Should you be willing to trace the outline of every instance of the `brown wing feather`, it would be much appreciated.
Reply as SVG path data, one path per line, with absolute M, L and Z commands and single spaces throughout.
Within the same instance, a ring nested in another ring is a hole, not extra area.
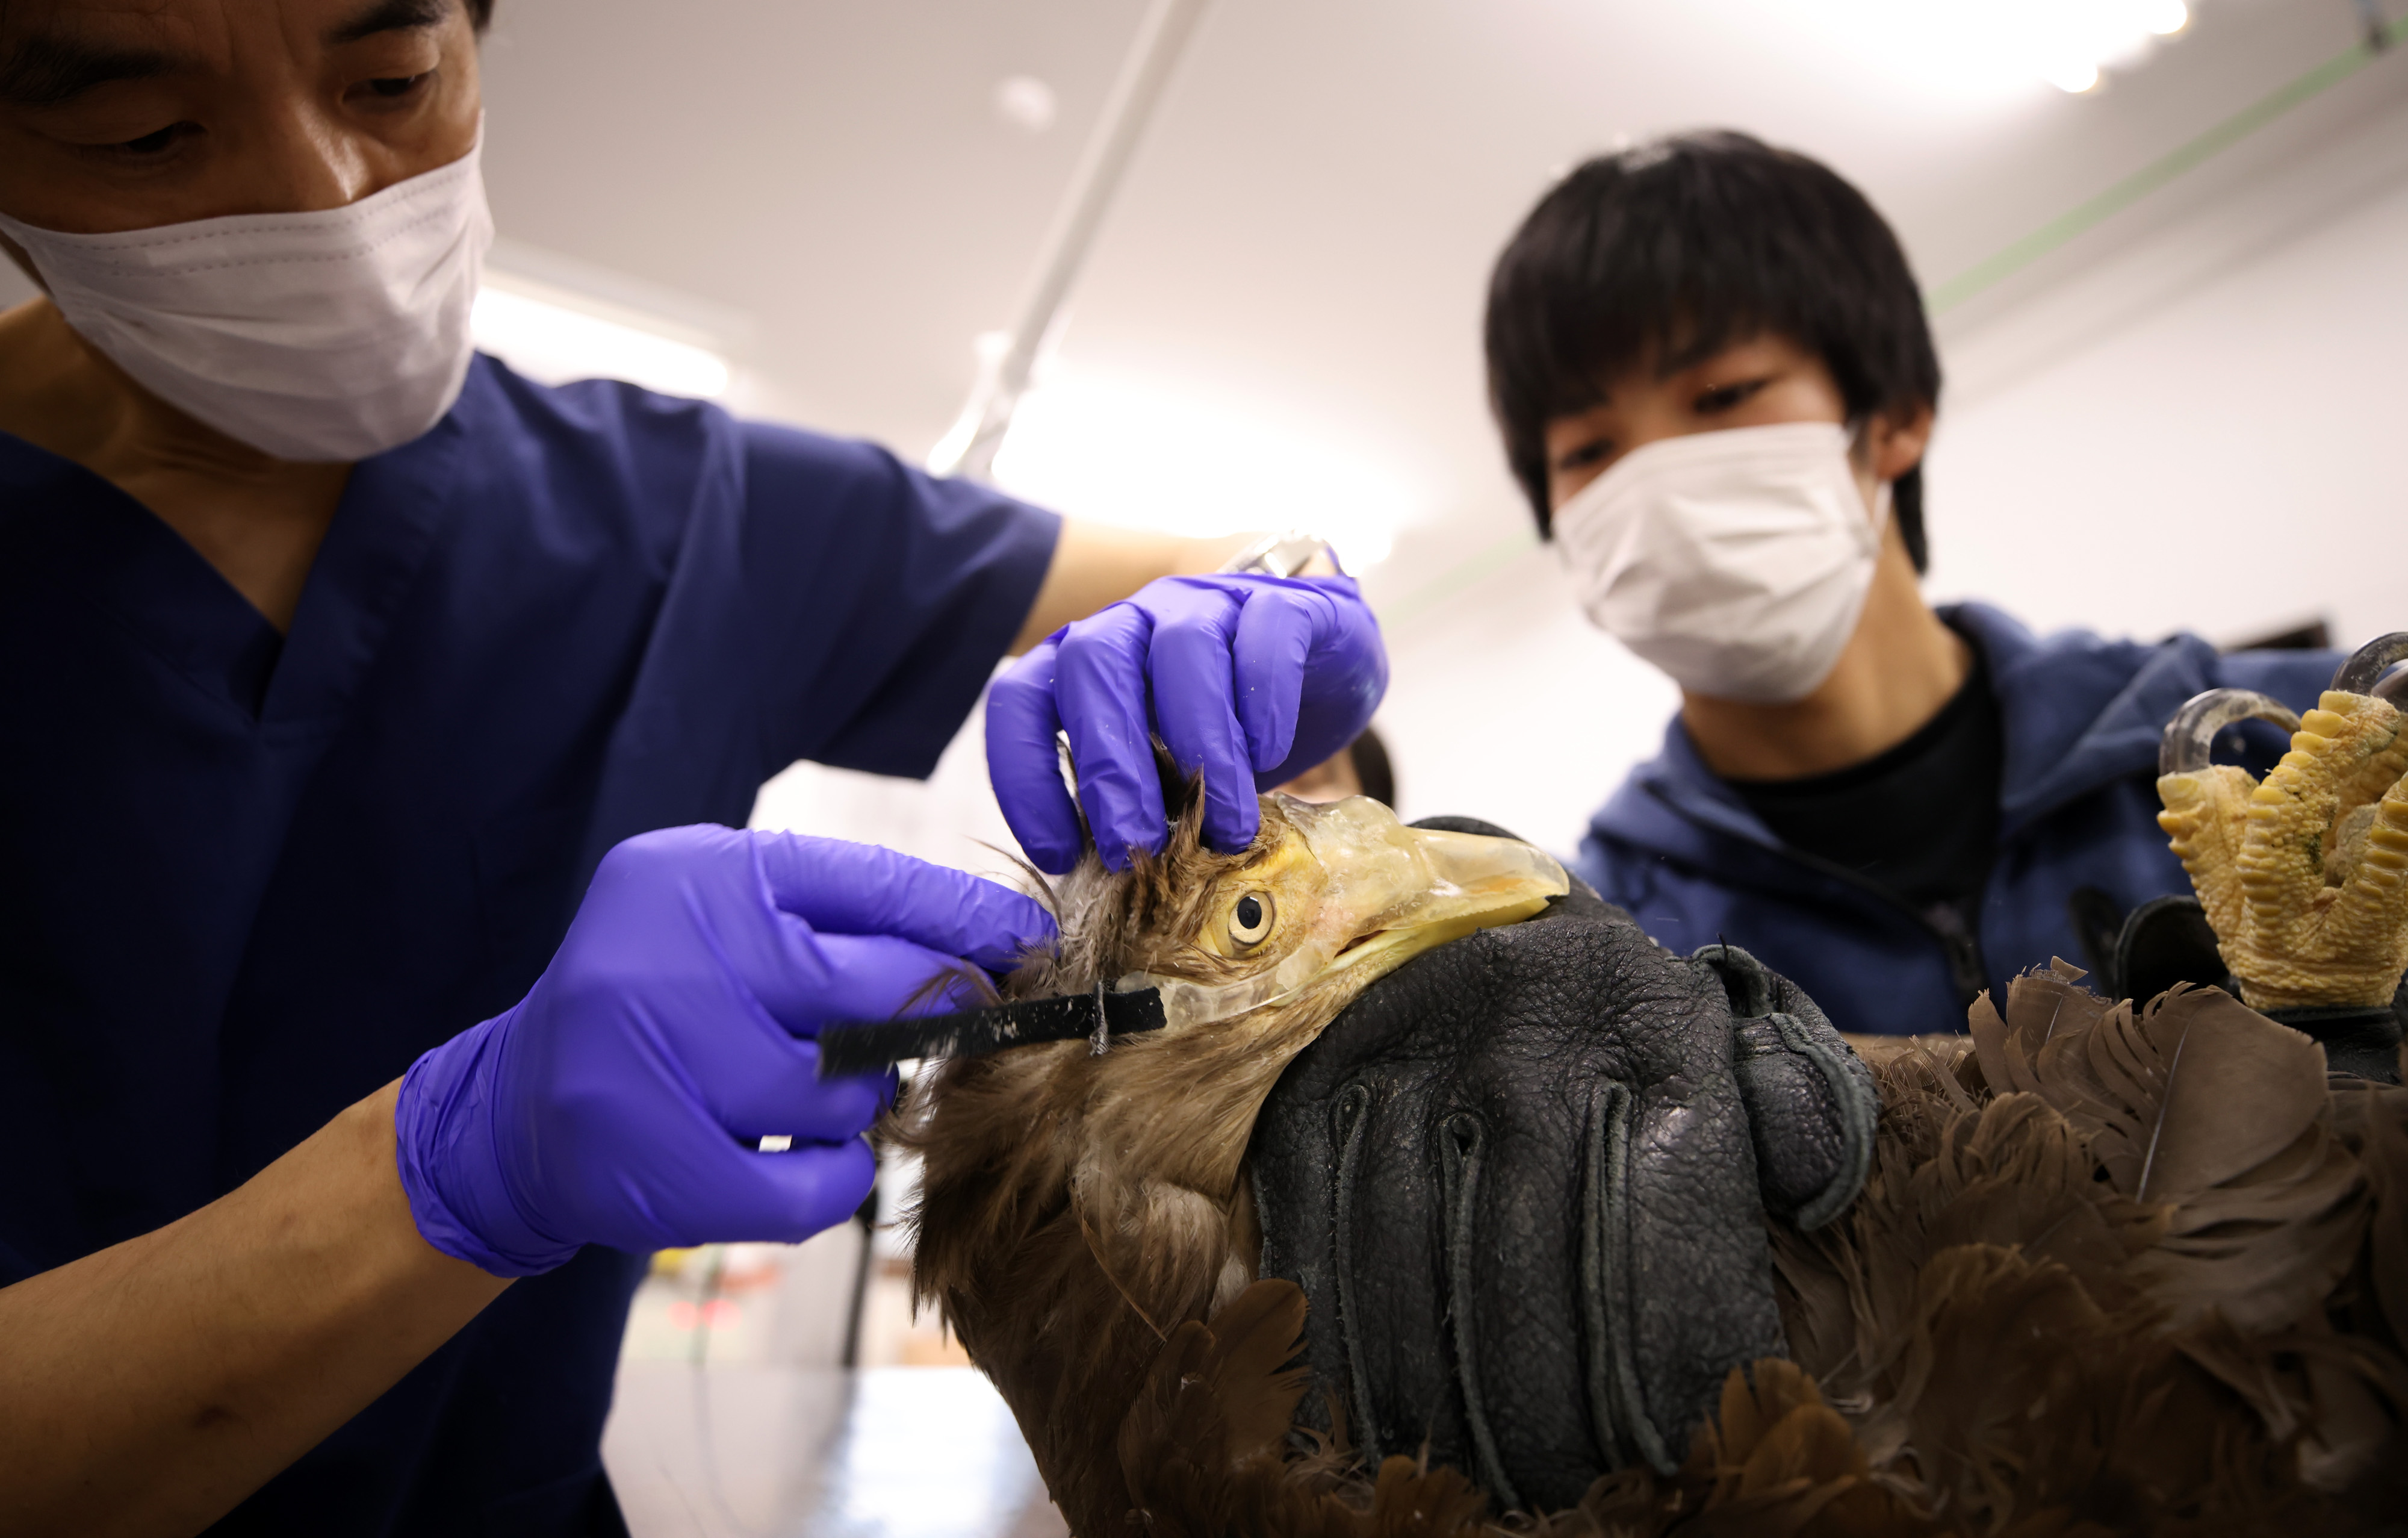
M 2140 1010 L 2098 999 L 2063 963 L 1973 1010 L 1970 1042 L 1909 1043 L 1879 1062 L 1885 1106 L 1872 1177 L 1849 1217 L 1810 1236 L 1774 1227 L 1779 1288 L 1797 1366 L 1770 1361 L 1734 1378 L 1676 1476 L 1630 1470 L 1600 1481 L 1578 1509 L 1512 1528 L 1536 1534 L 2057 1532 L 2350 1531 L 2408 1479 L 2400 1430 L 2408 1401 L 2408 1091 L 2329 1091 L 2315 1046 L 2213 990 L 2177 990 Z M 1117 1048 L 1107 1076 L 1072 1042 L 948 1068 L 923 1088 L 944 1100 L 944 1137 L 921 1141 L 927 1164 L 916 1281 L 1006 1393 L 1075 1531 L 1124 1531 L 1134 1516 L 1156 1536 L 1231 1532 L 1402 1538 L 1500 1532 L 1463 1475 L 1400 1458 L 1355 1471 L 1341 1445 L 1284 1457 L 1299 1380 L 1288 1366 L 1301 1324 L 1302 1297 L 1284 1284 L 1252 1284 L 1236 1154 L 1260 1088 L 1197 1062 Z M 1123 894 L 1105 919 L 1013 983 L 1015 991 L 1068 991 L 1123 965 L 1139 932 L 1201 884 L 1194 873 Z M 1228 1105 L 1196 1092 L 1227 1082 Z
M 1118 1430 L 1118 1456 L 1133 1508 L 1182 1505 L 1205 1487 L 1260 1462 L 1281 1463 L 1290 1425 L 1310 1374 L 1289 1367 L 1303 1346 L 1305 1296 L 1292 1283 L 1264 1282 L 1252 1285 L 1208 1326 L 1196 1320 L 1181 1325 L 1165 1344 Z
M 1292 1538 L 1587 1538 L 1689 1533 L 1725 1538 L 1917 1538 L 1956 1530 L 1919 1512 L 1876 1479 L 1848 1425 L 1795 1365 L 1771 1358 L 1728 1375 L 1715 1421 L 1699 1430 L 1683 1469 L 1667 1480 L 1641 1468 L 1600 1480 L 1572 1511 L 1501 1523 L 1461 1473 L 1398 1455 L 1369 1473 L 1351 1469 L 1341 1447 L 1300 1458 L 1284 1456 L 1305 1376 L 1287 1366 L 1300 1348 L 1306 1313 L 1302 1291 L 1287 1282 L 1255 1283 L 1208 1325 L 1183 1324 L 1163 1346 L 1120 1428 L 1117 1450 L 1132 1502 L 1127 1526 L 1158 1538 L 1260 1534 Z M 2066 1531 L 2052 1524 L 2016 1530 L 2019 1538 Z
M 2408 1092 L 2366 1088 L 2339 1114 L 2315 1044 L 2212 990 L 2178 991 L 2138 1011 L 2095 999 L 2062 964 L 1976 1006 L 1957 1058 L 1932 1045 L 1889 1055 L 1877 1070 L 1885 1103 L 1876 1163 L 1864 1195 L 1845 1221 L 1811 1236 L 1774 1229 L 1774 1253 L 1792 1349 L 1851 1420 L 1878 1480 L 1967 1531 L 2076 1516 L 2122 1530 L 2358 1531 L 2405 1462 L 2398 1335 L 2382 1278 L 2408 1279 Z
M 2376 1214 L 2371 1223 L 2368 1293 L 2374 1306 L 2368 1320 L 2368 1329 L 2380 1328 L 2395 1346 L 2408 1342 L 2408 1092 L 2364 1085 L 2336 1097 L 2337 1111 L 2346 1107 L 2346 1114 L 2339 1118 L 2367 1173 Z

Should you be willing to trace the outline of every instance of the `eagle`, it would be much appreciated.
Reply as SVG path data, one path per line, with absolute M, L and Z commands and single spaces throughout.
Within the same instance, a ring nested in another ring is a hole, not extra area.
M 1261 1230 L 1243 1172 L 1254 1119 L 1284 1071 L 1374 979 L 1473 930 L 1528 920 L 1570 889 L 1560 866 L 1519 841 L 1409 827 L 1360 798 L 1325 808 L 1266 796 L 1261 835 L 1236 855 L 1203 849 L 1192 794 L 1163 853 L 1113 873 L 1092 855 L 1050 891 L 1061 942 L 1006 981 L 1010 998 L 1159 986 L 1170 1027 L 1097 1052 L 1074 1041 L 939 1064 L 914 1085 L 894 1134 L 924 1159 L 913 1283 L 1001 1390 L 1073 1532 L 1178 1534 L 2048 1534 L 2390 1531 L 2408 1492 L 2408 1089 L 2332 1071 L 2315 1036 L 2276 1021 L 2383 1008 L 2408 956 L 2408 730 L 2387 699 L 2339 690 L 2297 724 L 2290 755 L 2264 783 L 2170 752 L 2163 819 L 2230 965 L 2225 987 L 2179 985 L 2146 1001 L 2099 997 L 2061 960 L 1974 1004 L 1963 1036 L 1850 1041 L 1871 1068 L 1882 1100 L 1871 1170 L 1852 1207 L 1813 1231 L 1765 1218 L 1786 1353 L 1733 1369 L 1677 1466 L 1615 1469 L 1566 1510 L 1506 1512 L 1463 1471 L 1402 1452 L 1369 1467 L 1349 1448 L 1341 1417 L 1302 1430 L 1304 1293 L 1260 1273 Z M 2268 704 L 2220 702 L 2207 729 Z

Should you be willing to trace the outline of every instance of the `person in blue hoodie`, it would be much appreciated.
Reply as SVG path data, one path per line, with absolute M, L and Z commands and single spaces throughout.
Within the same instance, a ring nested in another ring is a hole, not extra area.
M 1545 535 L 1560 544 L 1591 621 L 1674 678 L 1684 699 L 1657 757 L 1638 767 L 1593 818 L 1577 870 L 1664 944 L 1682 952 L 1727 939 L 1801 984 L 1844 1031 L 1891 1034 L 1961 1029 L 1974 996 L 2057 956 L 2100 968 L 2134 907 L 2189 887 L 2157 823 L 2156 760 L 2163 724 L 2194 694 L 2219 685 L 2261 690 L 2301 711 L 2314 704 L 2339 660 L 2324 651 L 2220 652 L 2190 633 L 2150 644 L 2072 631 L 2042 637 L 1993 606 L 1928 604 L 1921 467 L 1942 381 L 1916 283 L 1894 234 L 1860 192 L 1818 162 L 1730 132 L 1666 138 L 1580 165 L 1543 197 L 1498 258 L 1488 296 L 1484 336 L 1493 405 L 1512 467 Z M 2269 729 L 2225 744 L 2262 771 L 2283 744 Z

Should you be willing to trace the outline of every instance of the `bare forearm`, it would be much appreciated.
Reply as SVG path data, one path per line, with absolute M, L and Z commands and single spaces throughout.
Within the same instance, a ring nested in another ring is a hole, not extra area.
M 0 1290 L 0 1532 L 190 1533 L 206 1525 L 351 1417 L 473 1317 L 507 1283 L 432 1249 L 418 1235 L 396 1173 L 393 1125 L 396 1084 L 356 1104 L 236 1191 L 169 1226 Z
M 1149 582 L 1164 576 L 1213 571 L 1256 538 L 1253 533 L 1196 539 L 1117 528 L 1067 520 L 1043 582 L 1011 653 L 1021 654 L 1056 629 L 1131 595 Z

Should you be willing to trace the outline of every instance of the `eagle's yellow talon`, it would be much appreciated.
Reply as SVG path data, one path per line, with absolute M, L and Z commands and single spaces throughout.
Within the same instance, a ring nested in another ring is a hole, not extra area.
M 2379 1005 L 2391 1001 L 2408 958 L 2408 732 L 2400 710 L 2371 691 L 2408 637 L 2392 637 L 2359 654 L 2295 728 L 2290 750 L 2261 784 L 2242 769 L 2205 763 L 2205 746 L 2216 729 L 2251 715 L 2278 720 L 2286 712 L 2264 697 L 2220 690 L 2191 702 L 2170 726 L 2158 788 L 2165 810 L 2158 821 L 2189 876 L 2247 1001 L 2261 1009 Z

